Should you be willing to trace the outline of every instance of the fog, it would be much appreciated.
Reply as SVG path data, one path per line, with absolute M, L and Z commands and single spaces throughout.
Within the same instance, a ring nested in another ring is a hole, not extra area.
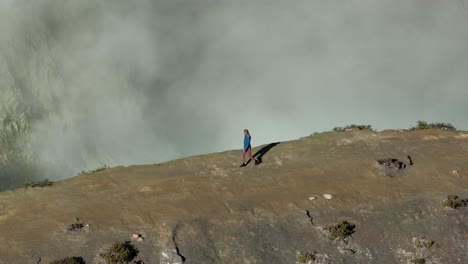
M 10 111 L 28 111 L 29 131 L 23 139 L 44 166 L 61 166 L 63 177 L 104 164 L 111 166 L 160 162 L 189 155 L 242 148 L 242 129 L 250 128 L 254 145 L 293 139 L 342 125 L 357 123 L 372 124 L 375 129 L 407 128 L 418 120 L 450 122 L 462 129 L 468 129 L 466 114 L 468 109 L 468 0 L 321 1 L 305 0 L 284 1 L 280 0 L 230 1 L 200 0 L 75 0 L 3 0 L 0 4 L 0 60 L 5 69 L 0 77 L 0 89 L 19 92 L 24 107 Z

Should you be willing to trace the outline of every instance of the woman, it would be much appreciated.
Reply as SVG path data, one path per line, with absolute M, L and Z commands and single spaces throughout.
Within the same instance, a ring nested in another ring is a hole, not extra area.
M 250 157 L 249 161 L 251 160 L 255 160 L 255 164 L 256 166 L 259 162 L 256 158 L 252 156 L 251 149 L 251 136 L 248 129 L 244 129 L 244 145 L 242 157 L 243 159 L 243 164 L 239 167 L 244 167 L 247 165 L 245 161 L 245 158 L 246 154 Z

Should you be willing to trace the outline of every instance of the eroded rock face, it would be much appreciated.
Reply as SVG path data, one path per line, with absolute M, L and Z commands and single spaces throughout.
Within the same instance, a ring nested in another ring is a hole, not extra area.
M 26 107 L 25 107 L 21 92 L 16 88 L 10 79 L 11 75 L 6 69 L 4 61 L 0 60 L 0 76 L 2 76 L 0 94 L 0 190 L 17 186 L 17 181 L 24 181 L 33 176 L 34 164 L 34 159 L 32 151 L 28 146 L 27 136 L 30 126 Z
M 162 252 L 161 253 L 160 262 L 158 263 L 163 264 L 183 264 L 184 262 L 182 258 L 178 254 L 176 250 L 171 250 L 167 249 Z

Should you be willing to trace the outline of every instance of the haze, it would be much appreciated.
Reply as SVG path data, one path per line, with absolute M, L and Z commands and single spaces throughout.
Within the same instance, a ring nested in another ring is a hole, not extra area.
M 407 128 L 418 120 L 450 122 L 462 129 L 468 129 L 466 115 L 468 108 L 468 0 L 321 1 L 257 0 L 253 1 L 151 0 L 72 0 L 3 0 L 0 4 L 0 96 L 14 95 L 23 103 L 3 111 L 29 113 L 30 127 L 23 147 L 32 148 L 42 163 L 63 167 L 63 177 L 104 164 L 111 166 L 160 162 L 185 156 L 242 147 L 242 129 L 250 128 L 254 145 L 297 138 L 338 126 L 355 123 L 372 124 L 376 129 Z

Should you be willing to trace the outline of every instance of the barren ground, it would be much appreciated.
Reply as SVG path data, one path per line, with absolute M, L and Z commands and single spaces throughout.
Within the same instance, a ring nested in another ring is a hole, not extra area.
M 103 263 L 98 254 L 112 242 L 130 240 L 140 251 L 140 256 L 144 263 L 177 263 L 177 254 L 172 259 L 164 259 L 163 255 L 171 255 L 176 248 L 187 263 L 295 263 L 299 251 L 317 252 L 316 263 L 410 263 L 417 258 L 424 258 L 427 263 L 468 263 L 468 208 L 450 209 L 441 207 L 443 201 L 450 193 L 468 199 L 468 132 L 453 132 L 434 130 L 408 132 L 394 130 L 377 133 L 365 131 L 330 132 L 278 144 L 266 152 L 260 165 L 239 168 L 241 151 L 237 150 L 192 157 L 161 164 L 111 168 L 104 171 L 75 177 L 57 183 L 52 187 L 22 189 L 0 192 L 0 263 L 48 263 L 52 260 L 68 256 L 81 256 L 89 263 Z M 347 243 L 329 240 L 323 228 L 342 219 L 356 225 L 355 232 Z M 405 162 L 408 154 L 415 163 L 389 178 L 375 160 L 382 158 L 395 158 Z M 437 244 L 430 248 L 417 248 L 414 240 L 422 237 L 432 240 Z M 76 217 L 89 226 L 77 231 L 66 231 Z M 145 240 L 139 242 L 129 237 L 134 233 L 140 233 Z M 333 194 L 332 200 L 323 199 L 322 194 Z

